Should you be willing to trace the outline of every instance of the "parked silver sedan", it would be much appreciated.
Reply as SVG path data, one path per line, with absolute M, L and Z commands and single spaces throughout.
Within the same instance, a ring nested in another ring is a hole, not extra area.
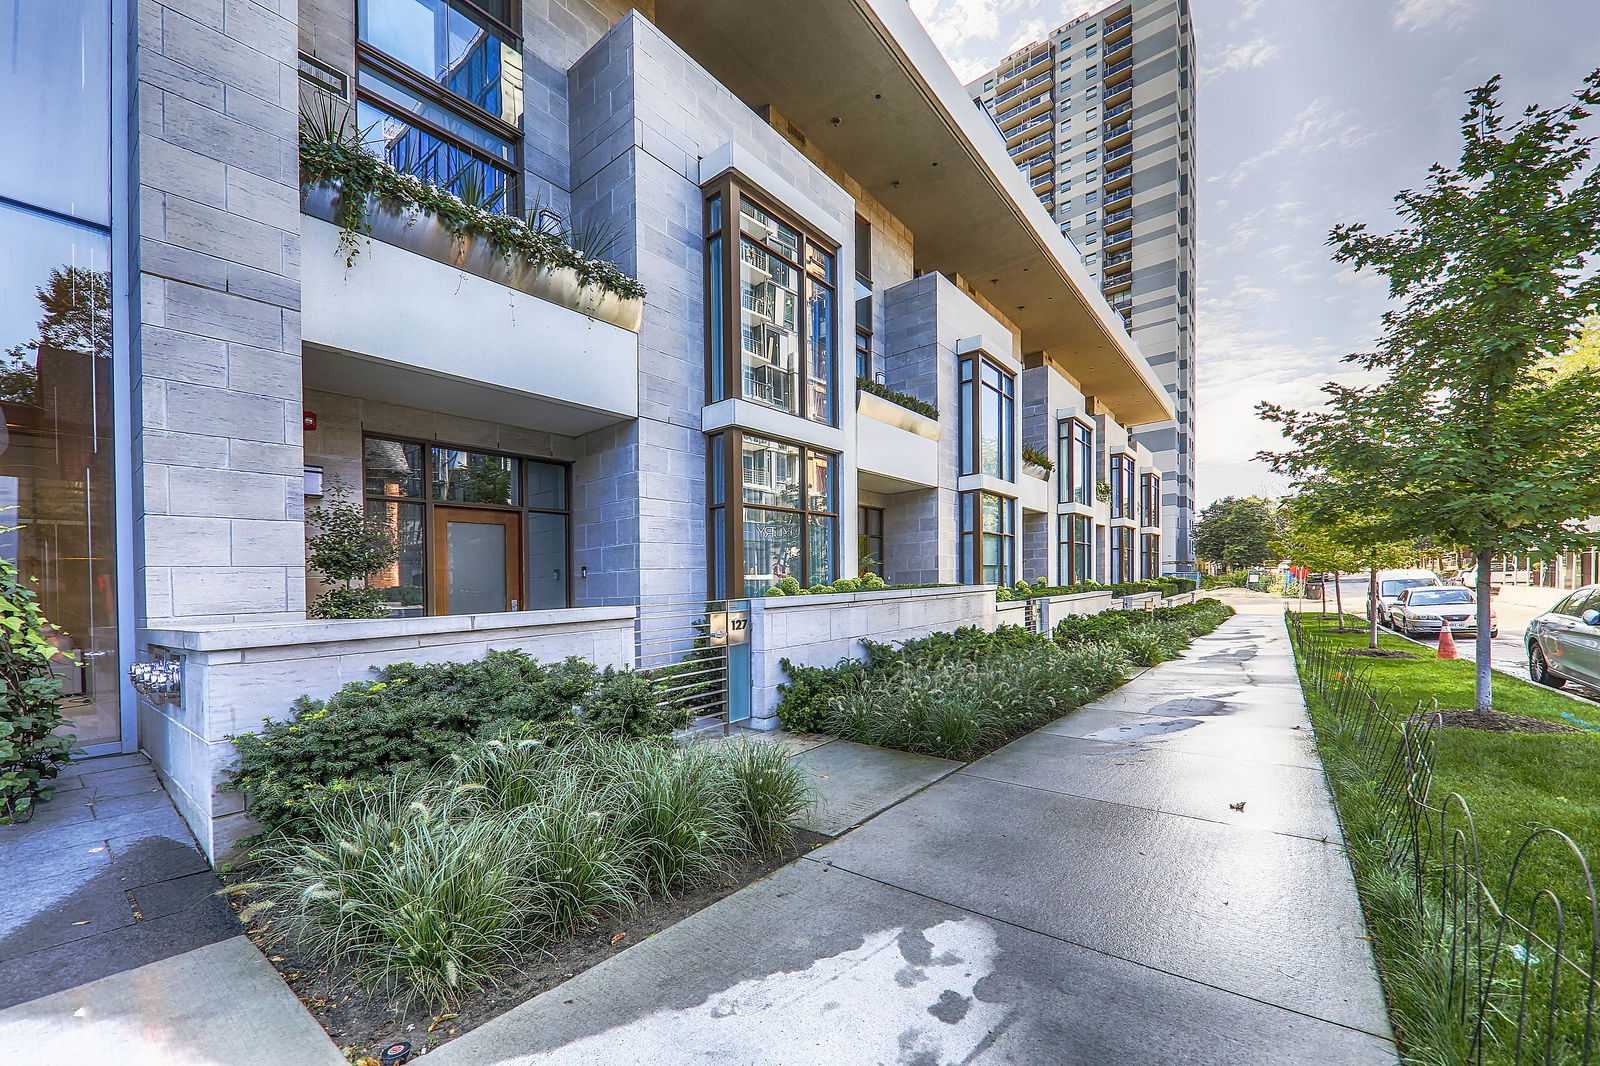
M 1454 634 L 1475 635 L 1477 631 L 1477 604 L 1475 591 L 1464 587 L 1409 587 L 1400 593 L 1390 613 L 1390 625 L 1409 636 L 1438 635 L 1446 621 Z M 1491 607 L 1491 636 L 1498 636 L 1498 627 Z
M 1590 585 L 1573 592 L 1547 612 L 1532 619 L 1526 630 L 1529 676 L 1535 682 L 1552 687 L 1562 687 L 1568 680 L 1600 687 L 1600 585 Z

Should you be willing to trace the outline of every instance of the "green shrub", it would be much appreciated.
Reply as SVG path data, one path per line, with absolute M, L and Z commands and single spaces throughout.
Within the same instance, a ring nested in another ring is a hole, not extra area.
M 280 836 L 255 853 L 263 868 L 259 885 L 286 908 L 286 922 L 309 945 L 351 964 L 364 979 L 406 996 L 444 1005 L 488 984 L 511 962 L 653 892 L 668 891 L 712 873 L 735 853 L 773 853 L 785 847 L 810 796 L 804 777 L 776 744 L 748 741 L 689 745 L 579 733 L 545 741 L 508 735 L 458 752 L 448 768 L 388 781 L 362 792 L 322 795 L 308 803 L 296 837 Z
M 251 816 L 267 830 L 278 829 L 307 809 L 307 803 L 325 791 L 342 794 L 399 773 L 429 768 L 469 743 L 510 730 L 539 737 L 585 729 L 636 736 L 658 734 L 684 724 L 682 714 L 665 702 L 657 686 L 636 675 L 598 667 L 576 658 L 545 665 L 518 651 L 495 652 L 478 661 L 423 665 L 399 662 L 379 669 L 375 682 L 351 682 L 326 701 L 301 697 L 285 721 L 265 720 L 260 732 L 233 737 L 240 758 L 225 787 L 249 796 Z
M 781 589 L 785 595 L 797 595 L 802 593 L 802 587 L 798 579 L 792 576 L 787 576 L 780 581 L 777 587 Z
M 808 594 L 825 594 L 834 591 L 831 586 L 821 583 L 817 583 L 810 587 L 806 590 Z
M 36 803 L 50 799 L 55 787 L 50 783 L 70 759 L 76 735 L 56 732 L 63 722 L 60 706 L 63 685 L 51 669 L 52 659 L 66 655 L 51 644 L 45 635 L 52 628 L 40 609 L 36 593 L 21 579 L 13 562 L 0 557 L 0 680 L 4 681 L 5 696 L 0 708 L 0 825 L 29 820 Z
M 832 700 L 857 688 L 866 677 L 866 665 L 858 660 L 843 658 L 834 667 L 811 667 L 798 665 L 785 658 L 780 664 L 788 676 L 788 682 L 778 685 L 780 699 L 775 712 L 785 730 L 798 733 L 823 732 L 828 708 Z
M 882 577 L 874 573 L 867 573 L 860 579 L 861 583 L 861 589 L 864 591 L 882 591 L 887 587 Z
M 764 594 L 767 597 L 778 597 L 786 595 L 785 591 L 779 586 L 775 586 L 766 590 Z
M 858 591 L 861 587 L 861 583 L 859 579 L 843 578 L 835 580 L 832 584 L 832 590 L 836 592 L 853 592 Z

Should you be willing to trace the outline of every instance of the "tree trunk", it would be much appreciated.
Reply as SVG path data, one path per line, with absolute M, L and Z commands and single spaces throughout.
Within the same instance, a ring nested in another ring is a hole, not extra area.
M 1368 601 L 1369 609 L 1369 649 L 1374 650 L 1379 649 L 1378 638 L 1378 615 L 1380 604 L 1378 593 L 1378 569 L 1375 562 L 1370 569 L 1370 580 Z
M 1492 607 L 1491 572 L 1493 552 L 1481 549 L 1476 555 L 1477 570 L 1476 639 L 1475 709 L 1482 712 L 1493 712 L 1492 679 L 1492 645 L 1490 615 Z
M 1339 580 L 1341 572 L 1335 571 L 1334 576 L 1335 580 L 1334 583 L 1337 615 L 1339 628 L 1343 628 L 1345 624 L 1343 620 L 1342 591 Z

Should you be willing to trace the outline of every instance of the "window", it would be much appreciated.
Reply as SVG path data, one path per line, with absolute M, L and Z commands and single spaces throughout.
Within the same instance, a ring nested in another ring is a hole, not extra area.
M 1096 264 L 1098 259 L 1098 253 L 1089 253 L 1084 256 L 1084 263 L 1091 266 Z
M 514 6 L 505 0 L 485 0 L 481 5 L 459 0 L 360 0 L 358 7 L 357 124 L 367 134 L 368 147 L 398 169 L 490 209 L 511 214 L 520 211 L 520 148 L 523 105 L 521 44 L 508 24 Z
M 1099 237 L 1098 233 L 1089 233 L 1084 239 L 1084 244 L 1097 244 Z
M 870 572 L 882 577 L 884 573 L 884 509 L 875 507 L 861 506 L 858 510 L 859 561 L 858 566 L 859 572 L 864 575 Z
M 1140 524 L 1144 526 L 1160 526 L 1160 476 L 1148 473 L 1141 476 L 1141 501 Z
M 1097 202 L 1098 196 L 1098 190 L 1091 190 L 1085 194 L 1084 200 L 1086 205 L 1091 205 Z
M 1085 153 L 1084 159 L 1086 163 L 1091 163 L 1095 161 L 1098 155 L 1098 151 L 1095 149 L 1091 149 Z
M 570 606 L 569 555 L 569 469 L 565 464 L 407 439 L 368 437 L 363 441 L 363 480 L 367 515 L 397 533 L 402 547 L 398 561 L 382 572 L 369 576 L 368 585 L 383 592 L 392 614 L 399 616 L 479 613 L 529 609 L 556 609 Z
M 1140 537 L 1140 579 L 1149 579 L 1161 577 L 1160 567 L 1159 535 L 1154 533 L 1143 533 Z
M 1061 476 L 1058 480 L 1060 502 L 1089 505 L 1093 503 L 1094 481 L 1094 461 L 1093 428 L 1086 422 L 1076 419 L 1064 419 L 1058 423 L 1058 450 L 1057 463 Z
M 792 576 L 804 587 L 831 583 L 837 576 L 837 529 L 836 456 L 800 445 L 768 439 L 734 429 L 710 435 L 708 450 L 708 522 L 711 538 L 709 585 L 711 597 L 760 595 Z
M 1125 583 L 1134 580 L 1133 574 L 1134 562 L 1133 556 L 1132 529 L 1125 526 L 1110 527 L 1109 534 L 1110 541 L 1109 582 L 1113 584 Z
M 1085 217 L 1085 225 L 1094 225 L 1098 220 L 1098 213 L 1094 211 L 1089 211 Z
M 961 538 L 960 549 L 960 578 L 961 582 L 1008 586 L 1014 581 L 1015 559 L 1015 499 L 984 492 L 962 492 L 960 497 Z
M 1110 517 L 1114 519 L 1135 519 L 1134 477 L 1135 469 L 1132 457 L 1118 452 L 1110 457 L 1110 471 L 1112 494 Z
M 871 378 L 873 374 L 872 353 L 873 319 L 871 270 L 872 244 L 872 227 L 866 220 L 857 215 L 855 222 L 855 266 L 856 280 L 855 305 L 856 327 L 856 373 L 858 377 Z
M 1093 580 L 1093 533 L 1091 519 L 1085 515 L 1064 514 L 1058 516 L 1059 530 L 1059 582 L 1064 585 L 1085 583 Z
M 712 403 L 733 395 L 825 424 L 835 423 L 835 245 L 825 245 L 791 219 L 760 202 L 730 174 L 710 187 L 706 200 L 709 364 L 708 399 Z M 728 338 L 738 338 L 737 360 L 729 352 Z M 732 220 L 724 217 L 735 204 L 738 213 Z M 727 222 L 737 222 L 737 232 L 728 232 Z
M 1005 480 L 1014 480 L 1015 377 L 982 355 L 962 357 L 959 371 L 961 474 L 985 474 Z
M 1097 45 L 1091 45 L 1084 51 L 1084 57 L 1087 58 L 1095 56 L 1097 52 Z

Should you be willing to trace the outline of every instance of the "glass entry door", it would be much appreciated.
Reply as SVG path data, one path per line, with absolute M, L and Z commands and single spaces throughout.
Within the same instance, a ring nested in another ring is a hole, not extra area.
M 438 614 L 466 614 L 521 610 L 522 568 L 522 518 L 521 513 L 441 506 L 434 508 L 433 600 Z

